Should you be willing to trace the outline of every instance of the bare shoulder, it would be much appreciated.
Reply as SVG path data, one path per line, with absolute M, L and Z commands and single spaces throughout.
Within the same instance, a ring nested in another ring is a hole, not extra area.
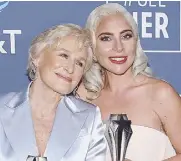
M 178 94 L 175 90 L 170 84 L 163 80 L 158 79 L 151 77 L 149 77 L 145 76 L 146 80 L 142 85 L 147 92 L 151 92 L 153 94 L 154 98 L 162 100 L 162 99 L 165 100 L 165 99 L 175 97 L 180 98 Z
M 181 112 L 181 99 L 179 95 L 176 91 L 170 84 L 165 81 L 153 78 L 149 78 L 148 83 L 149 88 L 152 94 L 152 103 L 154 104 L 154 108 L 159 114 L 164 116 L 170 113 L 170 112 L 174 113 L 177 112 Z
M 166 101 L 169 99 L 170 100 L 174 99 L 177 100 L 177 99 L 180 100 L 180 98 L 178 94 L 174 88 L 168 83 L 165 81 L 153 78 L 149 78 L 148 83 L 152 89 L 152 91 L 154 95 L 155 100 Z
M 152 107 L 157 108 L 164 106 L 165 108 L 172 104 L 172 106 L 179 106 L 174 104 L 180 104 L 181 99 L 179 95 L 176 91 L 170 84 L 165 81 L 151 77 L 144 76 L 146 77 L 145 81 L 139 86 L 141 90 L 142 89 L 143 93 L 142 93 L 144 98 L 147 99 L 149 99 L 153 105 Z
M 173 146 L 177 153 L 181 153 L 181 137 L 180 132 L 181 134 L 181 99 L 179 95 L 172 86 L 168 83 L 164 81 L 160 80 L 156 80 L 153 86 L 154 98 L 153 102 L 155 111 L 156 111 L 159 116 L 162 123 L 163 128 L 166 134 L 169 138 Z

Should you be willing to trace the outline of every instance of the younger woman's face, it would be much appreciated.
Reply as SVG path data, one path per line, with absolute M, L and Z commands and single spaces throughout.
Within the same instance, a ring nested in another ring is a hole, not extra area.
M 132 27 L 130 25 L 123 15 L 119 14 L 117 14 L 113 15 L 105 16 L 101 21 L 98 26 L 95 35 L 96 33 L 96 42 L 95 53 L 97 57 L 98 61 L 104 68 L 112 73 L 119 75 L 123 74 L 128 70 L 129 70 L 133 63 L 135 58 L 137 45 L 137 39 L 136 35 L 134 35 Z

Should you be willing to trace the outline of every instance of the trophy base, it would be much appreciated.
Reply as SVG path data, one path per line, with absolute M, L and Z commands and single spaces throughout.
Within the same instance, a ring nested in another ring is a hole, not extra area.
M 38 157 L 32 156 L 28 156 L 27 160 L 25 161 L 48 161 L 47 158 L 48 157 Z

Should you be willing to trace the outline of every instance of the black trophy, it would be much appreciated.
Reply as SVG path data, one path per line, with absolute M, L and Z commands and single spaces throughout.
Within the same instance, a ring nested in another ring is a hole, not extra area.
M 106 138 L 108 143 L 112 160 L 113 161 L 124 161 L 125 159 L 126 152 L 129 141 L 132 134 L 131 123 L 130 119 L 129 121 L 126 114 L 112 114 L 111 113 L 110 118 L 107 124 Z
M 28 156 L 26 161 L 48 161 L 47 158 L 48 157 L 44 157 L 30 156 L 31 155 Z

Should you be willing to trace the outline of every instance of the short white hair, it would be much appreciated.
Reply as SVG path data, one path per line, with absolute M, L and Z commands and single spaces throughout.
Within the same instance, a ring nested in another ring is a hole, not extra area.
M 34 63 L 34 60 L 41 54 L 43 50 L 48 49 L 53 50 L 57 48 L 61 43 L 62 38 L 69 36 L 74 36 L 77 38 L 78 44 L 77 44 L 79 49 L 82 50 L 84 47 L 87 51 L 88 57 L 87 59 L 83 77 L 84 79 L 85 74 L 90 68 L 92 64 L 93 56 L 92 46 L 92 42 L 90 37 L 90 33 L 88 29 L 84 29 L 77 25 L 73 24 L 63 24 L 55 26 L 54 26 L 46 30 L 33 39 L 31 45 L 29 49 L 29 55 L 27 69 L 27 74 L 29 78 L 31 81 L 35 79 L 36 75 L 36 67 Z M 93 88 L 89 89 L 89 86 L 88 85 L 88 90 L 90 90 Z
M 35 76 L 36 73 L 35 72 L 36 68 L 34 64 L 34 60 L 41 54 L 43 50 L 48 48 L 52 49 L 52 50 L 57 48 L 60 44 L 61 43 L 61 39 L 67 36 L 73 36 L 77 37 L 78 45 L 79 49 L 86 48 L 88 53 L 88 57 L 85 69 L 85 73 L 91 67 L 92 63 L 92 59 L 93 55 L 92 50 L 92 44 L 90 38 L 90 34 L 89 30 L 81 28 L 80 26 L 73 24 L 63 24 L 61 25 L 54 26 L 48 29 L 41 33 L 33 39 L 31 45 L 29 49 L 29 55 L 27 69 L 27 75 L 29 76 L 30 80 L 33 80 Z
M 141 73 L 148 76 L 152 76 L 152 72 L 150 68 L 148 66 L 148 59 L 141 46 L 138 33 L 138 27 L 133 17 L 124 7 L 117 3 L 106 3 L 108 4 L 104 4 L 94 9 L 90 14 L 87 20 L 86 27 L 86 28 L 90 30 L 92 38 L 93 46 L 93 48 L 95 48 L 96 42 L 96 37 L 95 35 L 97 28 L 103 17 L 116 14 L 120 14 L 123 15 L 133 29 L 133 33 L 137 36 L 137 43 L 136 56 L 132 67 L 134 76 L 135 76 L 140 73 Z M 91 74 L 87 73 L 87 74 L 86 78 L 89 83 L 89 86 L 95 86 L 97 87 L 97 91 L 95 92 L 100 92 L 103 87 L 103 81 L 100 69 L 101 68 L 97 66 L 99 65 L 96 61 L 96 63 L 93 67 L 92 65 Z M 94 77 L 93 75 L 94 73 Z M 101 81 L 102 79 L 102 83 Z

